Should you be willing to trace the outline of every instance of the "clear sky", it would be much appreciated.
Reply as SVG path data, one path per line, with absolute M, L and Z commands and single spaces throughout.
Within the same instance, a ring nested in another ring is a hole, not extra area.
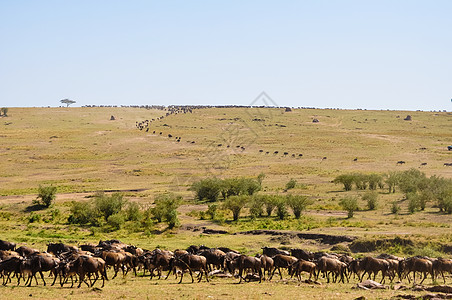
M 249 105 L 263 90 L 280 106 L 333 108 L 452 110 L 452 0 L 372 0 L 248 1 L 242 0 L 210 1 L 66 0 L 0 0 L 0 106 L 60 106 L 59 100 L 67 98 L 77 101 L 76 105 L 206 104 L 211 105 Z

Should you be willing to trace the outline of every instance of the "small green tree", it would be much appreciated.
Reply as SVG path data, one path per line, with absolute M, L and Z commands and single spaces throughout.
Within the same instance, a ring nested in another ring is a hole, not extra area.
M 216 216 L 218 208 L 218 204 L 214 203 L 209 205 L 208 206 L 208 210 L 207 208 L 206 214 L 209 215 L 210 219 L 214 220 Z
M 401 209 L 400 206 L 397 201 L 393 201 L 395 202 L 392 202 L 391 212 L 394 214 L 398 214 L 399 213 Z
M 337 176 L 333 181 L 333 183 L 338 184 L 343 184 L 344 186 L 344 190 L 346 191 L 350 191 L 352 188 L 354 181 L 354 175 L 350 174 L 344 174 Z
M 231 211 L 233 215 L 233 220 L 236 221 L 238 220 L 241 210 L 244 208 L 248 201 L 249 197 L 247 196 L 242 195 L 240 196 L 233 196 L 229 197 L 225 200 L 223 204 L 223 208 Z
M 348 212 L 348 218 L 352 218 L 354 214 L 354 210 L 355 211 L 359 209 L 358 204 L 357 198 L 356 197 L 352 197 L 348 196 L 350 197 L 345 197 L 341 199 L 339 203 L 343 208 L 345 210 Z
M 51 186 L 41 186 L 40 184 L 38 191 L 37 201 L 36 202 L 41 205 L 47 207 L 49 207 L 55 199 L 56 195 L 57 187 Z
M 276 196 L 270 195 L 259 195 L 256 197 L 256 201 L 260 201 L 262 202 L 264 207 L 265 207 L 265 211 L 267 214 L 267 216 L 271 216 L 271 215 L 273 211 L 276 206 Z
M 368 191 L 370 192 L 366 192 L 362 197 L 363 200 L 367 202 L 367 206 L 369 210 L 374 210 L 377 208 L 378 204 L 378 193 L 374 191 Z
M 154 202 L 155 206 L 151 211 L 154 218 L 159 222 L 165 221 L 170 229 L 174 228 L 178 224 L 177 209 L 182 201 L 182 197 L 171 193 L 166 193 L 168 194 L 163 194 L 157 195 Z
M 76 103 L 76 101 L 68 99 L 63 99 L 61 100 L 60 101 L 60 102 L 67 105 L 67 107 L 72 104 Z
M 353 174 L 353 181 L 357 189 L 363 190 L 367 189 L 368 183 L 368 179 L 369 177 L 367 175 L 363 174 L 355 173 L 357 174 Z
M 290 181 L 286 183 L 285 190 L 288 191 L 290 189 L 296 188 L 295 187 L 297 183 L 297 181 L 296 180 L 292 178 L 293 179 L 288 180 Z
M 207 178 L 193 183 L 189 190 L 194 191 L 195 193 L 195 199 L 199 201 L 203 201 L 205 200 L 209 202 L 213 202 L 217 201 L 223 186 L 222 180 L 215 178 Z
M 277 196 L 275 197 L 276 211 L 277 215 L 281 221 L 282 220 L 284 219 L 288 216 L 287 203 L 287 197 Z
M 114 193 L 110 196 L 109 196 L 102 192 L 99 192 L 94 195 L 94 209 L 98 212 L 96 213 L 106 221 L 108 221 L 108 219 L 111 215 L 119 213 L 126 205 L 128 201 L 124 199 L 122 193 Z
M 390 172 L 384 175 L 385 179 L 385 182 L 388 188 L 388 192 L 391 193 L 395 193 L 396 189 L 396 186 L 399 184 L 400 180 L 400 172 L 392 171 L 394 172 Z
M 286 198 L 286 202 L 287 204 L 292 210 L 296 219 L 299 219 L 303 210 L 305 210 L 308 205 L 312 204 L 312 202 L 307 196 L 295 195 L 287 195 Z
M 261 217 L 263 214 L 263 206 L 264 204 L 261 197 L 255 196 L 254 196 L 250 199 L 249 206 L 250 214 L 252 218 L 254 218 Z
M 370 190 L 376 190 L 378 186 L 379 187 L 381 188 L 383 185 L 383 177 L 379 174 L 378 174 L 372 173 L 374 174 L 369 174 L 367 177 L 368 185 Z

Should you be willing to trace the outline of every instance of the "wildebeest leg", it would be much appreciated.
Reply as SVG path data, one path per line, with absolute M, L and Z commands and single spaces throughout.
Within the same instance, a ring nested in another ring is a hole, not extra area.
M 421 282 L 419 283 L 422 284 L 424 280 L 425 280 L 427 276 L 427 272 L 423 272 L 424 274 L 424 276 Z
M 283 279 L 280 267 L 278 267 L 278 269 L 281 281 Z
M 54 279 L 51 285 L 51 286 L 55 286 L 54 285 L 56 281 L 58 276 L 56 276 L 55 274 Z M 61 278 L 60 276 L 60 280 L 61 282 Z
M 173 270 L 174 273 L 176 273 L 175 267 L 172 268 L 171 267 L 166 277 L 165 278 L 166 281 Z
M 179 285 L 182 281 L 183 277 L 183 272 L 182 272 L 180 280 L 178 283 Z M 191 273 L 190 272 L 190 274 L 191 274 Z M 192 279 L 193 279 L 193 278 L 192 277 Z
M 46 286 L 46 282 L 43 275 L 42 271 L 39 271 L 39 273 L 43 281 L 44 285 L 45 286 Z M 36 277 L 36 272 L 35 274 L 35 279 Z M 37 283 L 37 278 L 36 281 Z

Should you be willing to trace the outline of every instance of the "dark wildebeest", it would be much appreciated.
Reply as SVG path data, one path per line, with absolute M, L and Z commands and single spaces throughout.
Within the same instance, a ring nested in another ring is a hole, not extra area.
M 103 281 L 102 285 L 104 288 L 105 280 L 108 280 L 106 270 L 106 264 L 104 260 L 100 257 L 80 256 L 74 261 L 68 264 L 67 268 L 75 267 L 79 276 L 79 283 L 78 287 L 79 289 L 83 281 L 89 287 L 88 283 L 85 280 L 85 276 L 88 275 L 89 279 L 91 274 L 94 274 L 95 276 L 94 282 L 91 283 L 91 288 L 99 278 L 99 272 Z
M 5 285 L 9 282 L 11 281 L 10 276 L 13 272 L 18 276 L 19 276 L 20 270 L 20 266 L 23 259 L 24 258 L 18 257 L 11 257 L 9 258 L 4 260 L 0 262 L 0 274 L 3 274 L 3 285 Z
M 312 252 L 303 250 L 304 249 L 290 249 L 290 254 L 295 257 L 299 259 L 305 260 L 307 261 L 311 261 L 314 259 L 314 255 Z
M 207 259 L 203 256 L 192 254 L 187 254 L 179 257 L 175 257 L 171 258 L 170 263 L 170 270 L 166 278 L 166 280 L 171 273 L 172 272 L 176 273 L 176 267 L 182 271 L 181 276 L 179 283 L 179 285 L 182 281 L 185 269 L 188 270 L 190 274 L 193 284 L 194 280 L 192 271 L 200 271 L 198 282 L 202 281 L 203 272 L 205 273 L 206 281 L 209 282 L 207 268 Z
M 205 250 L 199 252 L 198 255 L 206 257 L 208 270 L 212 272 L 212 265 L 218 269 L 222 269 L 224 265 L 225 256 L 225 252 L 222 251 L 218 249 L 212 248 L 211 249 Z
M 445 283 L 445 279 L 444 272 L 452 273 L 452 260 L 450 259 L 439 258 L 433 262 L 433 267 L 435 278 L 436 278 L 438 274 L 442 274 L 441 275 L 443 278 L 444 283 Z
M 243 271 L 246 270 L 250 270 L 255 274 L 256 272 L 259 276 L 259 282 L 263 281 L 262 280 L 262 275 L 261 262 L 260 258 L 249 256 L 244 255 L 240 255 L 240 256 L 235 258 L 236 266 L 239 270 L 239 275 L 240 279 L 239 284 L 240 282 L 241 284 L 242 280 L 246 280 L 243 276 Z
M 322 256 L 324 257 L 319 258 L 316 264 L 319 271 L 317 274 L 316 279 L 317 280 L 321 270 L 322 273 L 323 271 L 324 276 L 326 276 L 328 284 L 330 280 L 329 277 L 329 273 L 333 273 L 333 282 L 337 281 L 338 276 L 342 277 L 341 278 L 339 282 L 341 282 L 345 283 L 344 278 L 346 276 L 348 281 L 347 272 L 347 265 L 343 262 L 339 261 L 338 259 L 326 257 L 327 256 Z
M 263 254 L 268 256 L 270 257 L 274 257 L 276 255 L 280 254 L 289 256 L 291 254 L 288 251 L 282 250 L 276 248 L 270 247 L 262 247 L 261 249 L 263 250 Z
M 310 281 L 313 273 L 315 277 L 316 264 L 312 262 L 301 259 L 298 260 L 298 261 L 294 263 L 291 267 L 291 276 L 295 275 L 298 279 L 300 282 L 301 280 L 301 272 L 306 272 L 310 274 L 308 281 L 309 279 Z
M 51 253 L 56 256 L 64 252 L 78 251 L 77 250 L 79 249 L 77 247 L 66 245 L 62 243 L 49 243 L 47 248 L 47 252 L 50 253 Z
M 16 244 L 15 243 L 2 240 L 0 240 L 0 250 L 9 250 L 14 251 L 16 246 Z
M 399 165 L 405 164 L 405 161 L 398 161 L 397 164 L 401 164 Z
M 36 254 L 26 259 L 21 262 L 20 269 L 22 275 L 25 280 L 25 274 L 27 274 L 28 278 L 25 283 L 25 285 L 31 286 L 32 280 L 34 276 L 37 285 L 38 283 L 36 276 L 36 273 L 39 273 L 43 282 L 44 286 L 46 286 L 46 282 L 43 275 L 43 272 L 51 271 L 56 278 L 57 274 L 56 270 L 60 262 L 59 259 L 47 254 Z M 20 283 L 20 277 L 18 283 Z
M 415 273 L 418 272 L 423 273 L 424 277 L 420 283 L 421 285 L 430 273 L 431 277 L 434 282 L 433 263 L 429 259 L 425 258 L 416 257 L 412 257 L 403 260 L 399 262 L 399 277 L 403 279 L 404 275 L 407 277 L 409 282 L 410 282 L 409 272 L 413 272 L 413 281 L 415 284 Z
M 20 255 L 24 257 L 27 257 L 40 252 L 38 251 L 40 250 L 30 248 L 25 246 L 22 246 L 18 248 L 17 247 L 16 252 Z
M 112 278 L 113 279 L 116 277 L 119 270 L 122 269 L 123 274 L 124 277 L 125 273 L 125 272 L 123 268 L 122 268 L 124 263 L 125 263 L 126 257 L 125 253 L 121 252 L 106 251 L 102 251 L 100 256 L 105 262 L 106 266 L 112 266 L 114 270 L 115 274 Z
M 263 278 L 261 279 L 265 280 L 265 272 L 269 273 L 268 274 L 269 279 L 274 266 L 274 262 L 272 258 L 266 255 L 263 255 L 257 254 L 256 257 L 260 258 L 261 264 L 261 266 L 263 270 Z
M 287 268 L 290 275 L 291 273 L 290 267 L 298 260 L 296 257 L 288 255 L 278 254 L 272 257 L 274 262 L 274 268 L 269 280 L 271 280 L 276 270 L 278 270 L 281 280 L 282 278 L 281 268 Z
M 151 271 L 150 269 L 151 275 L 150 279 L 152 279 L 154 275 L 153 270 L 157 269 L 159 276 L 159 280 L 161 277 L 162 271 L 166 271 L 166 270 L 170 269 L 170 265 L 171 259 L 175 256 L 167 252 L 162 251 L 159 249 L 161 251 L 156 251 L 157 249 L 155 250 L 154 250 L 151 257 L 150 258 L 149 262 L 152 266 L 153 268 Z
M 373 279 L 375 282 L 376 275 L 381 271 L 382 275 L 382 279 L 381 279 L 380 283 L 384 283 L 386 274 L 389 270 L 390 266 L 390 263 L 384 259 L 382 259 L 371 257 L 364 257 L 360 262 L 361 269 L 365 272 L 362 275 L 360 280 L 362 281 L 366 273 L 368 274 L 368 279 L 370 279 L 372 273 L 374 274 Z

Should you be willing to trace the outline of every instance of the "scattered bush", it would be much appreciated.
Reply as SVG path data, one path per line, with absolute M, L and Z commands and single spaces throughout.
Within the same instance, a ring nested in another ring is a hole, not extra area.
M 253 218 L 262 217 L 263 213 L 263 206 L 264 204 L 262 200 L 262 197 L 261 197 L 256 196 L 252 197 L 250 202 L 249 204 L 250 216 Z
M 296 188 L 295 187 L 297 183 L 297 181 L 296 180 L 292 178 L 293 179 L 288 180 L 290 181 L 286 183 L 285 190 L 288 191 L 290 189 Z
M 43 206 L 48 207 L 51 205 L 54 200 L 55 200 L 56 196 L 57 187 L 51 186 L 42 186 L 40 185 L 38 190 L 38 194 L 37 198 L 35 202 L 36 203 Z
M 195 192 L 195 199 L 199 201 L 204 201 L 213 202 L 217 201 L 219 196 L 222 189 L 222 185 L 223 185 L 221 180 L 216 178 L 208 178 L 193 183 L 190 190 Z
M 218 208 L 218 204 L 215 203 L 213 204 L 208 205 L 208 210 L 207 208 L 206 214 L 211 218 L 209 219 L 214 220 L 216 216 Z
M 277 196 L 279 197 L 275 197 L 275 202 L 277 215 L 281 221 L 282 220 L 285 219 L 288 215 L 287 204 L 287 200 L 285 197 Z
M 394 201 L 392 204 L 391 211 L 393 214 L 397 214 L 399 213 L 401 209 L 399 203 L 398 205 L 397 201 Z
M 229 210 L 233 213 L 233 220 L 236 221 L 238 220 L 241 210 L 244 208 L 247 203 L 249 198 L 248 196 L 242 196 L 244 195 L 240 196 L 233 196 L 229 197 L 225 200 L 223 204 L 223 208 Z
M 115 193 L 110 196 L 106 195 L 102 192 L 94 194 L 94 208 L 99 216 L 104 218 L 106 222 L 111 215 L 119 213 L 125 206 L 127 202 L 123 197 L 122 193 Z
M 123 214 L 119 213 L 115 213 L 117 214 L 110 215 L 107 220 L 107 224 L 111 227 L 112 230 L 117 230 L 121 229 L 125 222 L 125 218 L 124 218 Z
M 374 210 L 377 208 L 378 204 L 378 193 L 374 191 L 368 191 L 370 192 L 366 192 L 362 197 L 363 200 L 367 202 L 367 206 L 369 210 Z
M 0 117 L 3 113 L 4 118 L 5 117 L 9 116 L 7 114 L 9 109 L 6 107 L 4 107 L 0 109 Z
M 345 210 L 348 212 L 348 218 L 352 218 L 354 214 L 354 210 L 355 211 L 359 209 L 358 204 L 357 198 L 355 197 L 344 197 L 346 198 L 342 198 L 339 203 L 343 208 Z
M 171 193 L 166 194 L 161 194 L 156 197 L 154 202 L 155 206 L 151 210 L 152 215 L 154 219 L 155 219 L 159 222 L 165 221 L 168 225 L 170 229 L 171 229 L 178 225 L 177 210 L 182 200 L 182 197 Z
M 353 188 L 352 187 L 355 179 L 353 174 L 344 174 L 336 177 L 333 181 L 333 183 L 337 184 L 339 183 L 344 185 L 344 189 L 345 191 L 349 191 Z
M 286 198 L 286 202 L 287 204 L 292 210 L 296 219 L 299 219 L 303 210 L 305 210 L 308 205 L 312 204 L 312 202 L 307 196 L 295 195 L 287 195 Z
M 139 204 L 135 202 L 129 202 L 127 206 L 126 213 L 126 220 L 129 221 L 140 221 L 143 216 L 142 215 Z

